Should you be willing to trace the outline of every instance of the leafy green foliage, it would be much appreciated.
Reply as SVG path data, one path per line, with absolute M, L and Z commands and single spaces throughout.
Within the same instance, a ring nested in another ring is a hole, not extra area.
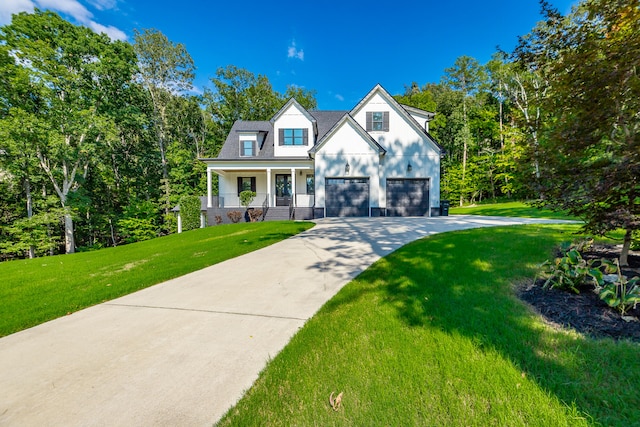
M 520 60 L 524 66 L 537 70 L 547 87 L 542 107 L 555 115 L 547 121 L 540 141 L 539 154 L 545 161 L 540 164 L 540 189 L 545 196 L 539 203 L 566 211 L 585 220 L 585 231 L 601 235 L 618 227 L 627 230 L 619 263 L 625 265 L 633 231 L 640 229 L 640 174 L 638 118 L 640 107 L 640 79 L 638 73 L 640 46 L 640 11 L 637 0 L 589 0 L 583 2 L 565 18 L 543 1 L 544 19 L 522 42 L 518 50 Z M 592 103 L 598 99 L 597 109 Z
M 239 196 L 241 205 L 245 207 L 246 208 L 250 207 L 249 206 L 254 200 L 256 196 L 256 192 L 254 192 L 249 190 L 245 190 L 241 192 Z
M 618 260 L 614 262 L 603 260 L 602 264 L 605 268 L 605 272 L 616 274 L 616 279 L 609 283 L 605 282 L 602 276 L 597 279 L 599 286 L 598 292 L 601 299 L 607 303 L 611 307 L 616 308 L 623 316 L 631 307 L 635 307 L 640 301 L 640 277 L 635 277 L 628 279 L 622 274 Z
M 158 236 L 158 229 L 156 207 L 154 204 L 148 201 L 139 201 L 130 205 L 126 208 L 122 218 L 117 223 L 120 235 L 123 237 L 126 243 L 133 243 L 152 239 Z
M 180 212 L 182 224 L 182 230 L 185 231 L 196 229 L 200 227 L 201 202 L 199 196 L 183 196 L 180 200 Z
M 585 284 L 592 279 L 594 275 L 598 275 L 599 270 L 593 266 L 593 261 L 588 261 L 583 259 L 580 253 L 576 248 L 572 248 L 561 257 L 556 258 L 554 262 L 547 261 L 541 265 L 543 273 L 548 277 L 543 286 L 565 290 L 569 290 L 579 294 L 579 287 Z
M 36 256 L 40 256 L 47 255 L 58 248 L 61 242 L 61 236 L 56 232 L 59 228 L 64 211 L 59 208 L 38 213 L 29 218 L 21 218 L 16 220 L 10 225 L 5 227 L 4 232 L 10 237 L 4 242 L 0 242 L 0 251 L 6 254 L 14 254 L 20 256 L 24 256 L 29 250 L 33 249 Z

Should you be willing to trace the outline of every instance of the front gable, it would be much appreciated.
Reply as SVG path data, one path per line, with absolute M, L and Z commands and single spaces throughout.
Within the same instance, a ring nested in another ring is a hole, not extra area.
M 418 153 L 427 154 L 427 152 L 439 155 L 441 148 L 415 118 L 416 114 L 411 114 L 401 105 L 380 85 L 376 85 L 351 111 L 350 115 L 362 126 L 368 131 L 371 137 L 375 140 L 391 154 L 406 155 L 408 150 Z
M 316 119 L 294 99 L 292 97 L 271 120 L 274 130 L 274 157 L 307 157 L 307 151 L 315 145 L 316 125 Z
M 345 114 L 309 152 L 312 158 L 319 154 L 356 154 L 385 155 L 385 149 L 376 142 L 362 127 L 358 122 L 353 119 L 349 114 Z

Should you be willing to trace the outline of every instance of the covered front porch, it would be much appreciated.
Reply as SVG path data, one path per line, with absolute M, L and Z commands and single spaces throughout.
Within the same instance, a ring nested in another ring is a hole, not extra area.
M 315 204 L 315 184 L 313 166 L 311 161 L 300 161 L 278 162 L 278 164 L 261 164 L 244 162 L 225 162 L 215 161 L 207 164 L 207 208 L 243 208 L 239 197 L 241 192 L 247 190 L 255 192 L 256 196 L 249 206 L 256 208 L 288 207 L 297 208 L 313 208 Z M 213 174 L 218 175 L 218 195 L 214 198 L 213 179 Z

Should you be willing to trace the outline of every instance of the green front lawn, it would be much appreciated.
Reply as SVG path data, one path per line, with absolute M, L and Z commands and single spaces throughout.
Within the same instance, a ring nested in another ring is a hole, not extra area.
M 539 209 L 531 206 L 523 202 L 506 202 L 502 203 L 484 204 L 473 206 L 468 206 L 458 207 L 452 206 L 450 209 L 450 215 L 460 215 L 464 214 L 473 215 L 500 216 L 516 217 L 537 218 L 564 219 L 577 219 L 561 212 L 555 212 L 548 209 Z
M 437 235 L 412 243 L 379 261 L 346 286 L 305 325 L 279 355 L 272 360 L 246 395 L 218 424 L 225 426 L 267 425 L 272 426 L 580 426 L 593 425 L 622 426 L 637 425 L 640 419 L 640 344 L 589 339 L 570 332 L 551 329 L 514 296 L 514 283 L 536 275 L 536 266 L 549 257 L 555 244 L 574 239 L 579 226 L 559 225 L 477 229 Z M 330 392 L 343 392 L 342 407 L 337 413 L 329 407 Z
M 101 302 L 109 300 L 261 248 L 287 238 L 311 227 L 312 223 L 282 221 L 223 225 L 185 232 L 138 243 L 90 252 L 0 263 L 0 337 L 44 322 Z

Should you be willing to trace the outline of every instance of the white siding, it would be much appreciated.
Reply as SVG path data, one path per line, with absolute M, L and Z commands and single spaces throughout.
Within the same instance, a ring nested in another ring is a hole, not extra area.
M 381 162 L 380 173 L 380 206 L 386 206 L 386 179 L 403 177 L 414 178 L 430 178 L 430 207 L 439 207 L 440 191 L 440 154 L 438 149 L 423 132 L 419 132 L 415 127 L 378 92 L 373 95 L 352 117 L 366 130 L 366 112 L 384 111 L 389 112 L 389 132 L 375 131 L 369 132 L 372 137 L 387 151 Z M 411 171 L 407 171 L 409 162 L 412 167 Z
M 314 137 L 313 127 L 312 123 L 295 104 L 291 104 L 278 118 L 274 124 L 274 157 L 307 157 L 309 148 L 313 147 Z M 280 145 L 279 137 L 280 133 L 280 129 L 301 129 L 307 129 L 308 133 L 308 145 L 296 146 L 288 146 Z
M 370 179 L 370 199 L 371 207 L 379 207 L 380 183 L 379 179 L 380 171 L 380 157 L 376 148 L 363 139 L 362 135 L 348 122 L 344 122 L 324 144 L 315 157 L 316 206 L 317 207 L 325 207 L 325 192 L 324 185 L 326 177 L 365 177 Z M 349 174 L 344 170 L 348 161 L 349 165 Z

